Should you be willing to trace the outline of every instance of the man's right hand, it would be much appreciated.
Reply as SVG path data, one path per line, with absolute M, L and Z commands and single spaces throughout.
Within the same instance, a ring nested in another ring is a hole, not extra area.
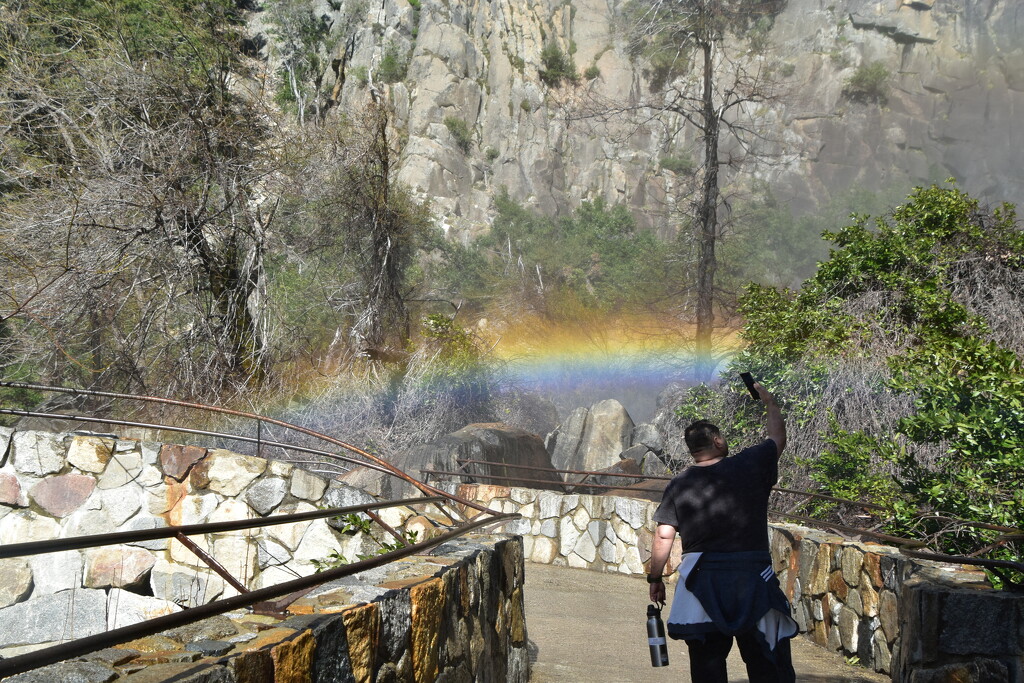
M 780 408 L 773 395 L 769 392 L 759 383 L 755 381 L 754 386 L 765 406 L 767 411 L 767 422 L 766 426 L 767 436 L 775 442 L 780 456 L 786 445 L 786 427 Z
M 774 396 L 758 382 L 755 381 L 753 385 L 759 396 L 762 401 L 767 405 L 770 403 L 776 403 Z
M 649 587 L 649 596 L 652 603 L 659 604 L 663 606 L 666 602 L 666 588 L 663 580 L 655 583 L 651 583 Z

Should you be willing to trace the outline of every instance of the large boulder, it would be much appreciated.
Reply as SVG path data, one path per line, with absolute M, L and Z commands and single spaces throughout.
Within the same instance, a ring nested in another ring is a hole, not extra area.
M 582 408 L 576 409 L 565 422 L 548 437 L 547 441 L 552 461 L 558 469 L 585 471 L 597 471 L 604 470 L 617 464 L 623 451 L 629 448 L 634 428 L 633 421 L 624 407 L 614 398 L 595 403 L 589 410 Z
M 417 479 L 435 482 L 452 480 L 462 482 L 561 490 L 561 478 L 555 473 L 542 470 L 519 469 L 510 465 L 552 469 L 553 464 L 542 440 L 538 435 L 500 423 L 475 423 L 467 426 L 432 443 L 415 447 L 390 459 L 391 463 Z M 402 479 L 360 467 L 342 477 L 346 483 L 384 498 L 397 498 L 415 494 L 417 489 Z M 425 470 L 460 474 L 426 474 Z M 464 464 L 460 461 L 483 461 Z
M 615 475 L 623 474 L 628 475 L 641 475 L 641 470 L 638 462 L 630 458 L 623 458 L 617 463 L 607 468 L 601 470 L 602 474 L 588 475 L 582 477 L 578 475 L 570 479 L 586 485 L 593 484 L 598 486 L 592 489 L 588 486 L 577 487 L 573 492 L 587 492 L 601 495 L 611 487 L 620 487 L 627 486 L 637 483 L 641 480 L 633 476 L 624 477 Z

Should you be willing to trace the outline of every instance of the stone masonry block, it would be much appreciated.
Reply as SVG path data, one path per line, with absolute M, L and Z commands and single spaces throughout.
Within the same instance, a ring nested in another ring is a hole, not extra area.
M 274 683 L 307 683 L 310 679 L 309 675 L 312 665 L 315 644 L 311 631 L 303 630 L 292 637 L 276 645 L 271 648 L 271 656 L 274 666 Z
M 51 642 L 94 635 L 106 631 L 106 593 L 101 590 L 77 589 L 47 595 L 0 609 L 0 623 L 5 625 L 0 631 L 0 647 L 16 645 Z
M 5 466 L 7 461 L 10 450 L 10 444 L 14 431 L 12 428 L 0 427 L 0 467 Z
M 995 656 L 1021 657 L 1024 652 L 1024 645 L 1021 641 L 1022 632 L 1021 615 L 1019 606 L 1020 598 L 1011 593 L 1001 592 L 957 591 L 948 595 L 943 605 L 939 643 L 942 652 L 968 656 L 990 655 Z
M 411 611 L 411 643 L 413 672 L 417 681 L 433 681 L 438 673 L 438 647 L 440 635 L 439 630 L 446 597 L 443 580 L 435 578 L 414 586 L 410 589 Z
M 11 448 L 11 459 L 16 470 L 23 474 L 42 476 L 58 473 L 64 466 L 66 452 L 60 435 L 34 431 L 14 432 Z
M 74 436 L 68 451 L 67 461 L 82 471 L 97 474 L 103 472 L 113 454 L 114 441 L 110 439 L 90 436 Z

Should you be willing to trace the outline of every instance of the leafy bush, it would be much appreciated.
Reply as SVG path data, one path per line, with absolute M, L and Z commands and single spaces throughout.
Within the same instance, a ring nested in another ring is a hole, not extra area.
M 888 94 L 890 73 L 883 62 L 877 61 L 867 64 L 863 64 L 857 68 L 855 72 L 847 81 L 843 91 L 846 96 L 855 101 L 885 103 Z
M 1024 238 L 1010 206 L 984 213 L 973 198 L 957 190 L 934 187 L 916 189 L 905 204 L 870 225 L 867 215 L 858 217 L 852 225 L 826 235 L 835 245 L 829 258 L 797 292 L 751 285 L 740 302 L 746 321 L 742 334 L 749 346 L 731 362 L 734 369 L 749 369 L 788 404 L 793 452 L 810 469 L 805 473 L 828 493 L 891 505 L 892 512 L 879 520 L 891 534 L 937 537 L 937 548 L 952 552 L 972 552 L 995 541 L 995 532 L 951 522 L 952 517 L 1020 529 L 1024 522 Z M 741 386 L 735 381 L 711 394 L 694 394 L 683 407 L 687 417 L 712 410 L 733 432 L 751 429 L 751 407 L 741 399 Z M 1020 557 L 1020 547 L 1009 543 L 993 546 L 996 557 Z
M 467 123 L 462 119 L 449 116 L 444 119 L 444 124 L 447 128 L 452 136 L 456 144 L 463 152 L 468 154 L 472 146 L 472 134 Z
M 593 80 L 598 78 L 602 75 L 599 68 L 596 64 L 588 67 L 584 72 L 584 78 L 587 80 Z
M 671 171 L 678 175 L 690 175 L 696 170 L 696 163 L 690 155 L 678 156 L 666 155 L 659 158 L 659 166 L 663 169 Z
M 578 83 L 579 78 L 574 60 L 571 54 L 566 54 L 555 42 L 548 42 L 541 51 L 541 58 L 543 67 L 539 72 L 540 80 L 550 87 L 558 87 L 564 81 L 574 84 Z
M 391 40 L 386 47 L 378 68 L 379 79 L 385 83 L 394 83 L 402 81 L 406 78 L 408 70 L 408 56 L 404 54 L 395 42 Z
M 488 147 L 485 152 L 485 158 L 488 162 L 492 162 L 496 160 L 499 156 L 499 152 L 496 148 L 492 147 Z
M 775 73 L 781 78 L 788 78 L 793 76 L 796 71 L 796 65 L 790 62 L 786 62 L 779 65 Z

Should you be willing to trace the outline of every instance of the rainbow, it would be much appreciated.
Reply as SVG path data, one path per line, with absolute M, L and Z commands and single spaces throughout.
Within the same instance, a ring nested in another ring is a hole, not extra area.
M 604 398 L 616 398 L 626 406 L 634 420 L 642 420 L 652 414 L 658 393 L 671 383 L 695 384 L 709 366 L 717 376 L 742 344 L 733 330 L 718 335 L 713 353 L 702 356 L 694 350 L 692 329 L 666 326 L 657 320 L 631 318 L 602 321 L 598 324 L 556 325 L 529 319 L 497 330 L 486 324 L 477 326 L 479 335 L 488 341 L 492 356 L 499 361 L 501 372 L 512 384 L 552 397 L 561 410 L 588 405 Z

